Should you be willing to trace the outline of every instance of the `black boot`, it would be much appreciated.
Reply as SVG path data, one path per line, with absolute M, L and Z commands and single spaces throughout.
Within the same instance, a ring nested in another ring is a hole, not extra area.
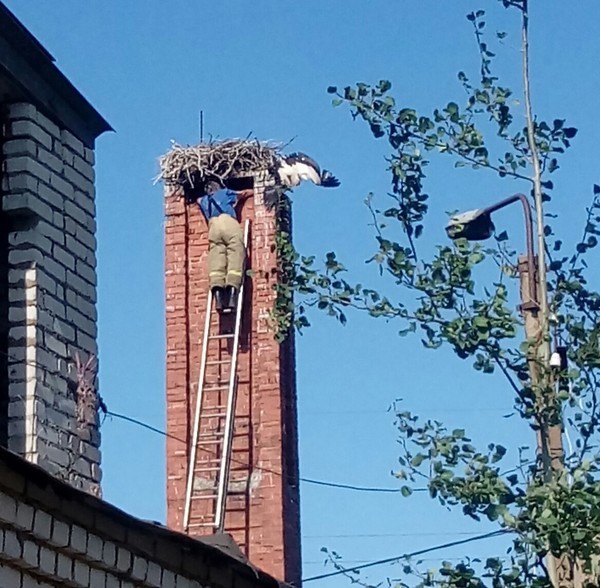
M 237 305 L 238 297 L 238 289 L 230 285 L 226 287 L 227 298 L 227 302 L 225 308 L 225 312 L 231 312 L 235 311 Z
M 212 287 L 212 293 L 215 304 L 215 307 L 218 312 L 222 312 L 224 308 L 224 301 L 225 291 L 223 287 L 217 287 Z

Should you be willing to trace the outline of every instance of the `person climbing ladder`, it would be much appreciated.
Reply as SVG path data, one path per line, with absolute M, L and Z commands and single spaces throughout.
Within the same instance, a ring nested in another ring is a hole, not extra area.
M 245 259 L 246 255 L 242 228 L 237 219 L 236 207 L 244 200 L 253 195 L 253 190 L 245 190 L 237 192 L 226 189 L 216 181 L 211 180 L 206 183 L 203 190 L 204 194 L 197 201 L 200 209 L 208 223 L 209 252 L 208 257 L 209 285 L 213 295 L 217 311 L 225 313 L 233 311 L 236 307 L 239 290 L 242 282 Z

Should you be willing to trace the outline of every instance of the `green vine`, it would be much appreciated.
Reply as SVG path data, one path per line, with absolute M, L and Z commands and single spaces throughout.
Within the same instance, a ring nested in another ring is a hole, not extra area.
M 275 211 L 276 219 L 275 250 L 277 257 L 277 280 L 273 287 L 276 293 L 274 304 L 271 313 L 271 317 L 275 327 L 275 338 L 280 344 L 287 339 L 294 327 L 299 329 L 303 326 L 308 326 L 308 322 L 301 307 L 298 313 L 294 302 L 294 292 L 297 288 L 298 283 L 298 262 L 299 256 L 292 242 L 291 200 L 287 194 L 283 193 L 279 196 Z

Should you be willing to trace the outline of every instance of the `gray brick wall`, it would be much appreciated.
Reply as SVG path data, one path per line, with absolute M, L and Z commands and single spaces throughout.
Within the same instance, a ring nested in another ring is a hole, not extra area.
M 29 103 L 9 105 L 7 120 L 3 133 L 2 208 L 9 218 L 9 448 L 80 489 L 99 495 L 101 479 L 98 422 L 78 423 L 75 359 L 78 355 L 84 362 L 90 355 L 97 356 L 95 200 L 94 187 L 94 153 L 68 131 L 60 128 Z
M 89 588 L 290 588 L 252 566 L 228 547 L 220 549 L 158 525 L 139 520 L 88 494 L 75 490 L 0 447 L 0 588 L 52 587 Z

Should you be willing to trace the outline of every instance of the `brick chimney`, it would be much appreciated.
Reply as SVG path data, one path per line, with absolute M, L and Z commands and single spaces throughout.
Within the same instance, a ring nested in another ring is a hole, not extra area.
M 295 355 L 293 335 L 281 344 L 276 341 L 270 317 L 275 295 L 273 287 L 277 279 L 277 256 L 275 250 L 276 223 L 275 212 L 265 209 L 263 195 L 268 176 L 264 172 L 253 175 L 254 198 L 244 202 L 241 221 L 250 220 L 249 264 L 253 277 L 246 282 L 244 315 L 238 364 L 239 377 L 230 482 L 230 489 L 235 491 L 226 502 L 225 530 L 233 536 L 252 563 L 276 577 L 300 585 L 300 538 Z M 167 333 L 167 475 L 168 527 L 183 531 L 183 515 L 190 444 L 198 381 L 202 336 L 208 291 L 207 255 L 208 251 L 207 224 L 196 206 L 185 206 L 180 195 L 166 189 L 166 311 Z M 202 508 L 208 501 L 197 501 L 193 508 Z
M 94 381 L 94 358 L 97 354 L 94 162 L 93 140 L 86 144 L 57 119 L 51 120 L 32 103 L 4 104 L 1 131 L 2 183 L 0 221 L 0 443 L 59 478 L 96 495 L 100 494 L 100 442 Z M 77 371 L 78 358 L 84 365 L 92 357 L 88 369 Z

